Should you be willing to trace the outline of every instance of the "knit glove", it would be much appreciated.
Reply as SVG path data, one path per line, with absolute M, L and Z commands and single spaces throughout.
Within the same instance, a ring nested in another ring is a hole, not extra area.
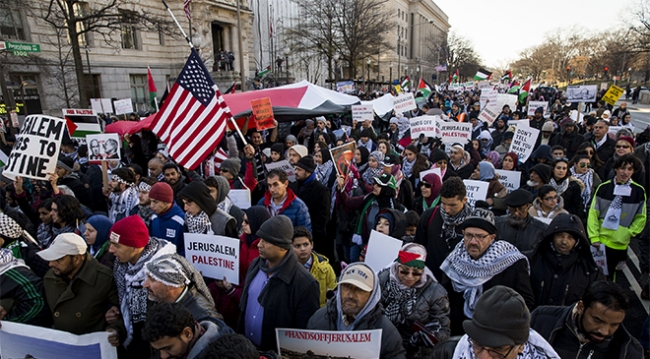
M 409 341 L 412 346 L 417 347 L 432 347 L 435 345 L 434 343 L 428 335 L 423 332 L 415 332 L 411 337 Z
M 363 240 L 361 236 L 362 235 L 354 234 L 352 237 L 352 241 L 353 243 L 358 245 L 361 246 L 363 245 Z

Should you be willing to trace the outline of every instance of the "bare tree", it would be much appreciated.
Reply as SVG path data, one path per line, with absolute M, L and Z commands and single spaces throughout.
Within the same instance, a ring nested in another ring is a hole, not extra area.
M 451 31 L 447 40 L 447 45 L 444 49 L 449 70 L 458 69 L 460 76 L 466 78 L 473 78 L 473 77 L 481 66 L 481 59 L 474 49 L 471 41 Z

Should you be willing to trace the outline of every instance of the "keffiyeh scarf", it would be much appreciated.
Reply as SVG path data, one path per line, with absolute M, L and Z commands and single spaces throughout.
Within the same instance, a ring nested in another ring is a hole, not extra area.
M 440 208 L 440 213 L 443 220 L 442 231 L 446 239 L 448 247 L 450 246 L 448 240 L 455 237 L 457 235 L 456 230 L 456 226 L 460 225 L 471 212 L 471 206 L 465 205 L 461 211 L 457 214 L 455 216 L 451 216 L 445 212 L 442 206 Z
M 149 227 L 151 223 L 151 218 L 154 212 L 153 211 L 149 205 L 140 205 L 139 203 L 138 208 L 138 215 L 142 218 L 145 223 L 147 227 Z
M 319 181 L 320 182 L 327 187 L 333 168 L 333 161 L 329 160 L 323 164 L 318 164 L 316 167 L 317 177 Z
M 529 339 L 524 345 L 523 351 L 517 358 L 530 359 L 560 359 L 560 357 L 546 340 L 534 330 L 530 329 Z M 468 335 L 464 335 L 459 341 L 456 347 L 452 359 L 476 359 L 473 349 L 468 340 Z
M 108 218 L 114 223 L 121 219 L 125 218 L 129 213 L 132 208 L 139 204 L 139 194 L 137 189 L 133 187 L 128 187 L 126 190 L 119 194 L 113 192 L 109 195 L 109 199 L 111 203 L 111 207 L 109 209 Z
M 368 167 L 366 171 L 363 173 L 362 178 L 364 182 L 368 185 L 372 185 L 375 182 L 374 178 L 380 175 L 383 173 L 383 169 L 379 168 L 374 168 Z
M 10 249 L 6 248 L 0 248 L 0 275 L 4 274 L 8 270 L 19 267 L 29 268 L 22 259 L 18 259 L 14 257 L 13 253 Z
M 593 169 L 589 169 L 586 173 L 582 174 L 577 174 L 572 166 L 570 170 L 572 175 L 572 176 L 584 183 L 585 187 L 582 193 L 582 198 L 586 209 L 589 205 L 591 200 L 591 193 L 593 185 L 593 176 L 594 174 Z
M 402 168 L 403 169 L 401 169 L 405 177 L 410 178 L 412 174 L 413 168 L 416 161 L 416 159 L 412 160 L 414 161 L 409 162 L 405 160 L 403 163 Z
M 385 307 L 385 311 L 384 313 L 393 324 L 402 324 L 411 314 L 416 303 L 417 297 L 417 288 L 400 288 L 399 279 L 396 280 L 391 277 L 382 292 L 382 297 Z
M 210 234 L 214 234 L 211 224 L 209 216 L 203 211 L 202 211 L 196 215 L 192 215 L 187 211 L 185 217 L 185 222 L 188 228 L 189 233 Z
M 217 204 L 217 208 L 221 209 L 222 210 L 227 213 L 231 213 L 230 212 L 231 207 L 232 209 L 233 203 L 227 195 L 224 199 L 224 200 Z
M 464 302 L 464 313 L 468 318 L 472 318 L 476 303 L 483 292 L 483 284 L 521 259 L 528 259 L 518 249 L 508 242 L 502 241 L 495 241 L 478 260 L 474 260 L 467 251 L 464 242 L 460 241 L 456 246 L 440 267 L 443 272 L 451 279 L 453 287 L 456 292 L 463 292 Z
M 554 178 L 550 178 L 549 185 L 553 187 L 556 191 L 558 196 L 560 196 L 565 192 L 568 187 L 569 183 L 569 178 L 567 178 L 560 183 L 558 184 Z

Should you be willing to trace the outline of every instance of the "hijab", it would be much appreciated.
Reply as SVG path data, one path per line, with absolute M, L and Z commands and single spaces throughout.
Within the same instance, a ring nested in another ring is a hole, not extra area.
M 480 175 L 479 180 L 483 181 L 487 181 L 492 180 L 495 176 L 495 169 L 492 163 L 487 161 L 483 161 L 479 162 L 480 171 Z
M 263 223 L 267 220 L 271 218 L 270 214 L 265 207 L 261 206 L 253 206 L 243 211 L 246 213 L 251 231 L 251 234 L 246 234 L 246 242 L 249 247 L 253 242 L 259 238 L 256 234 L 259 229 Z
M 87 223 L 93 226 L 97 232 L 95 242 L 91 245 L 93 253 L 97 253 L 104 244 L 108 241 L 110 230 L 113 224 L 113 222 L 107 217 L 103 215 L 93 215 L 88 219 Z

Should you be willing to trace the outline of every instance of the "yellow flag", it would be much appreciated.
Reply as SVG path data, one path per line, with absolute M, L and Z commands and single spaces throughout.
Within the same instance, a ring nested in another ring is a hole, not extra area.
M 402 91 L 401 87 L 398 83 L 398 85 L 395 85 L 395 88 L 397 93 L 401 93 Z

